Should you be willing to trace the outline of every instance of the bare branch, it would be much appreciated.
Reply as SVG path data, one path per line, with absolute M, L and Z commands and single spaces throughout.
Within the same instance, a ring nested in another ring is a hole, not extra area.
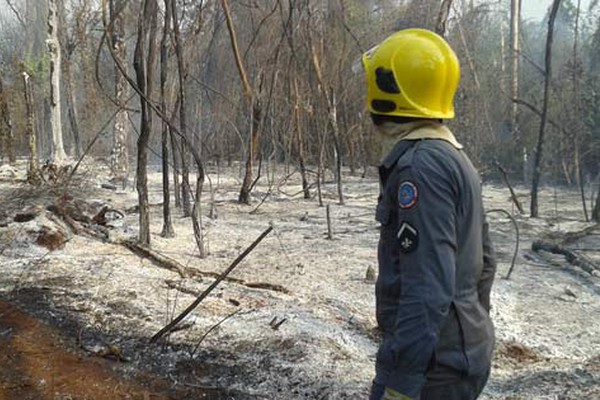
M 227 277 L 248 254 L 272 231 L 273 227 L 270 226 L 242 253 L 234 261 L 199 297 L 179 315 L 151 338 L 149 343 L 154 343 L 163 336 L 168 333 L 192 311 L 214 290 L 219 283 Z
M 6 0 L 7 5 L 8 5 L 11 10 L 15 15 L 17 19 L 23 28 L 27 27 L 23 19 L 18 11 L 14 5 L 13 5 L 11 0 Z

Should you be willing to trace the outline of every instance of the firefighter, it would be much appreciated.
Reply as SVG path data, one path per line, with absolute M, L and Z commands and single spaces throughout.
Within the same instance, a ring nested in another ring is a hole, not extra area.
M 453 102 L 460 75 L 459 60 L 446 41 L 435 33 L 422 29 L 406 29 L 393 34 L 362 57 L 367 86 L 367 107 L 382 143 L 388 144 L 379 166 L 381 189 L 375 217 L 381 226 L 378 254 L 379 271 L 376 286 L 376 313 L 382 339 L 377 355 L 370 399 L 470 400 L 479 396 L 489 376 L 494 342 L 494 330 L 490 315 L 490 293 L 496 269 L 493 247 L 489 239 L 478 174 L 459 142 L 443 121 L 455 117 Z

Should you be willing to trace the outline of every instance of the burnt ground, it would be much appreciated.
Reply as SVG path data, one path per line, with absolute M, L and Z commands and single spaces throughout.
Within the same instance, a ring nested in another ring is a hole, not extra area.
M 159 170 L 149 173 L 153 249 L 202 274 L 186 278 L 128 250 L 119 241 L 135 238 L 137 231 L 136 193 L 132 189 L 111 191 L 101 188 L 108 175 L 96 164 L 86 166 L 82 181 L 66 191 L 51 187 L 33 188 L 24 183 L 25 163 L 0 175 L 0 351 L 0 392 L 0 399 L 204 399 L 366 399 L 378 343 L 374 313 L 374 284 L 365 273 L 376 267 L 377 227 L 373 215 L 379 187 L 375 177 L 345 176 L 345 206 L 337 204 L 335 183 L 329 182 L 323 187 L 324 203 L 331 205 L 332 239 L 328 240 L 324 206 L 320 208 L 316 198 L 302 200 L 299 179 L 258 183 L 253 195 L 253 206 L 241 206 L 235 201 L 240 182 L 236 170 L 209 170 L 213 180 L 212 196 L 206 195 L 204 230 L 209 257 L 199 259 L 189 220 L 173 209 L 176 239 L 161 238 L 161 186 Z M 578 192 L 572 188 L 544 187 L 540 194 L 542 219 L 516 215 L 504 186 L 488 182 L 483 191 L 487 209 L 505 209 L 514 214 L 521 233 L 515 268 L 510 280 L 502 279 L 509 269 L 516 243 L 513 225 L 501 212 L 488 215 L 500 266 L 492 295 L 492 317 L 496 326 L 497 348 L 491 376 L 481 400 L 600 399 L 600 275 L 587 273 L 558 255 L 532 252 L 533 240 L 558 240 L 584 229 L 595 229 L 567 246 L 578 254 L 600 265 L 600 236 L 597 228 L 583 222 Z M 123 217 L 115 222 L 104 241 L 74 232 L 46 208 L 66 200 L 76 211 L 93 217 L 104 204 L 123 212 Z M 181 323 L 181 330 L 150 346 L 148 339 L 188 305 L 270 224 L 275 229 L 230 276 L 236 280 L 223 282 Z M 528 187 L 516 187 L 518 196 L 527 204 Z M 14 221 L 16 215 L 33 211 L 31 221 Z M 123 360 L 106 352 L 117 348 Z M 65 233 L 62 242 L 56 232 Z
M 175 384 L 162 378 L 145 368 L 130 368 L 119 354 L 98 354 L 84 345 L 96 333 L 83 331 L 78 322 L 70 319 L 67 314 L 51 311 L 52 307 L 46 303 L 47 295 L 43 290 L 25 290 L 14 293 L 9 299 L 0 299 L 0 365 L 4 366 L 0 371 L 0 400 L 81 399 L 109 400 L 118 399 L 215 399 L 249 399 L 253 397 L 238 393 L 192 385 Z M 21 307 L 38 310 L 38 317 L 23 311 Z M 43 315 L 51 315 L 53 327 L 43 320 Z M 142 340 L 138 337 L 138 347 L 142 346 Z

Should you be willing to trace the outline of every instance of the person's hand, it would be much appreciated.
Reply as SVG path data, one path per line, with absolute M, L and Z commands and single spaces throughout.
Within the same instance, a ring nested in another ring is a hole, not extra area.
M 389 388 L 386 388 L 382 397 L 381 400 L 412 400 L 414 399 L 410 397 L 402 394 L 397 391 L 394 390 Z

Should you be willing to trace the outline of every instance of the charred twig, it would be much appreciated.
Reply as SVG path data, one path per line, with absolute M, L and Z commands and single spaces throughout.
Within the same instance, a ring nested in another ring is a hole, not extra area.
M 520 214 L 524 214 L 524 211 L 520 202 L 517 197 L 509 180 L 506 172 L 499 162 L 494 163 L 501 173 L 504 182 L 507 186 L 509 190 L 511 195 L 511 199 L 519 211 Z
M 232 317 L 239 313 L 240 313 L 241 310 L 237 310 L 222 319 L 216 324 L 214 325 L 205 332 L 200 339 L 192 351 L 190 355 L 192 358 L 200 345 L 207 336 L 214 330 L 227 320 Z
M 269 324 L 272 329 L 274 330 L 278 330 L 281 325 L 287 321 L 287 318 L 283 318 L 280 320 L 279 321 L 277 317 L 274 317 Z
M 257 282 L 249 282 L 247 283 L 243 283 L 244 286 L 251 288 L 268 290 L 289 294 L 290 292 L 288 289 L 280 285 L 267 283 Z
M 241 254 L 234 261 L 200 296 L 177 317 L 158 332 L 150 339 L 150 343 L 153 343 L 169 332 L 180 322 L 210 294 L 218 285 L 221 281 L 225 279 L 250 252 L 272 231 L 273 227 L 270 226 Z
M 516 238 L 515 249 L 509 270 L 505 278 L 505 279 L 509 279 L 512 272 L 514 268 L 519 249 L 520 236 L 519 231 L 518 225 L 516 221 L 512 215 L 507 211 L 503 209 L 491 209 L 485 213 L 488 214 L 494 212 L 499 212 L 505 214 L 511 221 L 515 229 Z
M 165 280 L 165 284 L 171 289 L 173 289 L 185 294 L 187 294 L 195 296 L 199 296 L 201 292 L 185 287 L 183 287 L 180 282 L 176 282 L 172 280 Z

